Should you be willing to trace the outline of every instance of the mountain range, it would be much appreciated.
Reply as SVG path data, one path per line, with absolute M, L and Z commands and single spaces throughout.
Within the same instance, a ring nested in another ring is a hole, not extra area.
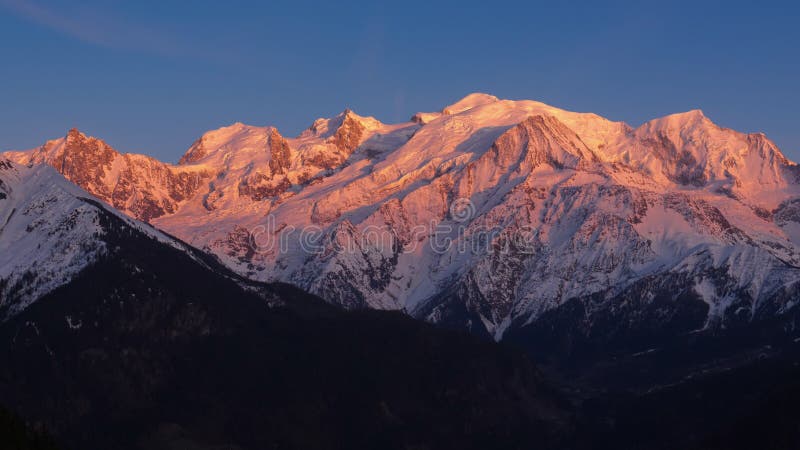
M 70 129 L 66 136 L 29 151 L 4 153 L 5 157 L 21 165 L 48 164 L 83 189 L 122 212 L 212 254 L 241 276 L 257 281 L 290 283 L 346 308 L 397 309 L 417 318 L 502 340 L 505 333 L 535 324 L 543 315 L 579 303 L 588 335 L 595 317 L 611 316 L 634 327 L 680 328 L 685 331 L 732 327 L 790 311 L 794 305 L 800 277 L 800 192 L 799 169 L 763 134 L 746 134 L 718 126 L 697 110 L 656 119 L 636 128 L 592 114 L 565 111 L 538 102 L 501 100 L 487 94 L 472 94 L 438 112 L 415 114 L 408 123 L 388 124 L 347 110 L 330 119 L 318 119 L 296 138 L 284 138 L 276 128 L 236 124 L 203 134 L 175 165 L 142 155 L 119 153 L 103 141 Z
M 0 403 L 70 448 L 546 448 L 784 448 L 799 442 L 791 399 L 800 397 L 795 381 L 800 357 L 800 313 L 800 168 L 762 134 L 746 134 L 718 126 L 697 110 L 656 119 L 636 128 L 592 114 L 566 111 L 537 102 L 502 100 L 486 94 L 472 94 L 438 112 L 419 112 L 406 123 L 388 124 L 346 110 L 333 118 L 317 120 L 297 137 L 284 137 L 276 128 L 236 124 L 203 134 L 174 165 L 144 155 L 120 153 L 103 141 L 74 130 L 33 150 L 0 153 L 0 359 Z M 748 422 L 773 429 L 768 440 L 749 429 Z M 14 418 L 7 427 L 20 436 L 28 432 Z

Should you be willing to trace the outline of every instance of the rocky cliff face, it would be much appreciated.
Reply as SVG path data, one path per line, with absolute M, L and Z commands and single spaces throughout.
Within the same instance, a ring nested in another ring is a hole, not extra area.
M 50 141 L 38 149 L 28 152 L 19 152 L 9 155 L 15 162 L 25 165 L 45 163 L 53 167 L 69 180 L 118 209 L 140 220 L 149 221 L 162 215 L 175 213 L 180 204 L 197 193 L 210 177 L 209 172 L 201 170 L 183 170 L 143 155 L 121 154 L 101 140 L 93 137 L 88 137 L 76 129 L 71 129 L 64 138 Z
M 545 314 L 579 303 L 587 318 L 614 317 L 631 324 L 651 306 L 662 315 L 679 317 L 686 306 L 692 311 L 686 324 L 702 329 L 722 327 L 792 310 L 800 273 L 800 236 L 798 168 L 762 134 L 744 134 L 718 126 L 698 111 L 668 116 L 635 128 L 591 114 L 565 111 L 537 102 L 504 100 L 476 93 L 436 113 L 419 113 L 408 123 L 388 125 L 347 110 L 332 119 L 319 119 L 297 138 L 284 138 L 273 128 L 236 125 L 207 133 L 190 148 L 177 167 L 139 157 L 121 157 L 101 143 L 76 135 L 12 157 L 47 162 L 100 198 L 218 256 L 238 273 L 257 280 L 291 282 L 342 306 L 401 310 L 426 320 L 473 330 L 500 339 L 506 331 L 531 325 Z M 642 304 L 634 309 L 619 309 L 630 304 L 635 292 Z

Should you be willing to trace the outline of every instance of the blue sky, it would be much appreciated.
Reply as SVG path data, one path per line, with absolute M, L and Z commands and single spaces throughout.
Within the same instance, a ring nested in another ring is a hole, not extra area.
M 568 1 L 480 2 L 458 1 L 428 2 L 278 2 L 93 1 L 0 0 L 0 149 L 29 149 L 74 127 L 104 139 L 119 150 L 145 153 L 174 162 L 202 132 L 238 121 L 255 125 L 276 125 L 285 135 L 294 136 L 318 117 L 332 116 L 347 107 L 386 122 L 405 120 L 416 111 L 435 111 L 473 91 L 487 92 L 503 98 L 540 100 L 566 109 L 594 112 L 635 126 L 651 118 L 701 107 L 719 125 L 746 131 L 765 131 L 791 159 L 800 159 L 800 7 L 793 2 L 714 2 L 694 1 L 582 2 Z

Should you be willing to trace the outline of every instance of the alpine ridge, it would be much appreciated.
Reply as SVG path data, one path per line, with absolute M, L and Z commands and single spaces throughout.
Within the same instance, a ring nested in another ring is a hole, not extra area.
M 502 339 L 509 330 L 522 330 L 580 304 L 583 336 L 599 332 L 602 320 L 618 320 L 621 335 L 649 331 L 641 346 L 658 336 L 743 326 L 793 311 L 800 286 L 800 170 L 763 133 L 748 134 L 717 126 L 698 109 L 653 120 L 636 128 L 589 113 L 570 112 L 538 102 L 504 100 L 485 94 L 472 94 L 438 112 L 419 112 L 406 123 L 388 124 L 347 110 L 330 119 L 318 119 L 296 138 L 283 137 L 274 127 L 255 127 L 239 123 L 203 134 L 174 166 L 142 155 L 120 154 L 101 141 L 71 130 L 66 137 L 29 151 L 4 154 L 18 164 L 47 163 L 86 190 L 134 218 L 140 219 L 216 256 L 233 270 L 253 280 L 289 282 L 344 307 L 400 310 L 424 320 Z

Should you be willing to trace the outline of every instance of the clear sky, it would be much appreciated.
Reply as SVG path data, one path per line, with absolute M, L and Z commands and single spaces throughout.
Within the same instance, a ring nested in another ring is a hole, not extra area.
M 284 135 L 294 136 L 318 117 L 330 117 L 347 107 L 386 122 L 407 120 L 415 111 L 435 111 L 473 91 L 487 92 L 503 98 L 539 100 L 565 109 L 589 111 L 636 126 L 653 117 L 699 108 L 720 125 L 744 131 L 765 131 L 791 159 L 800 160 L 800 7 L 797 2 L 676 1 L 586 2 L 564 1 L 406 1 L 402 2 L 290 1 L 259 2 L 112 0 L 106 1 L 0 0 L 0 149 L 26 149 L 63 135 L 71 126 L 104 139 L 120 151 L 145 153 L 173 162 L 205 131 L 239 121 L 254 125 L 276 125 Z

